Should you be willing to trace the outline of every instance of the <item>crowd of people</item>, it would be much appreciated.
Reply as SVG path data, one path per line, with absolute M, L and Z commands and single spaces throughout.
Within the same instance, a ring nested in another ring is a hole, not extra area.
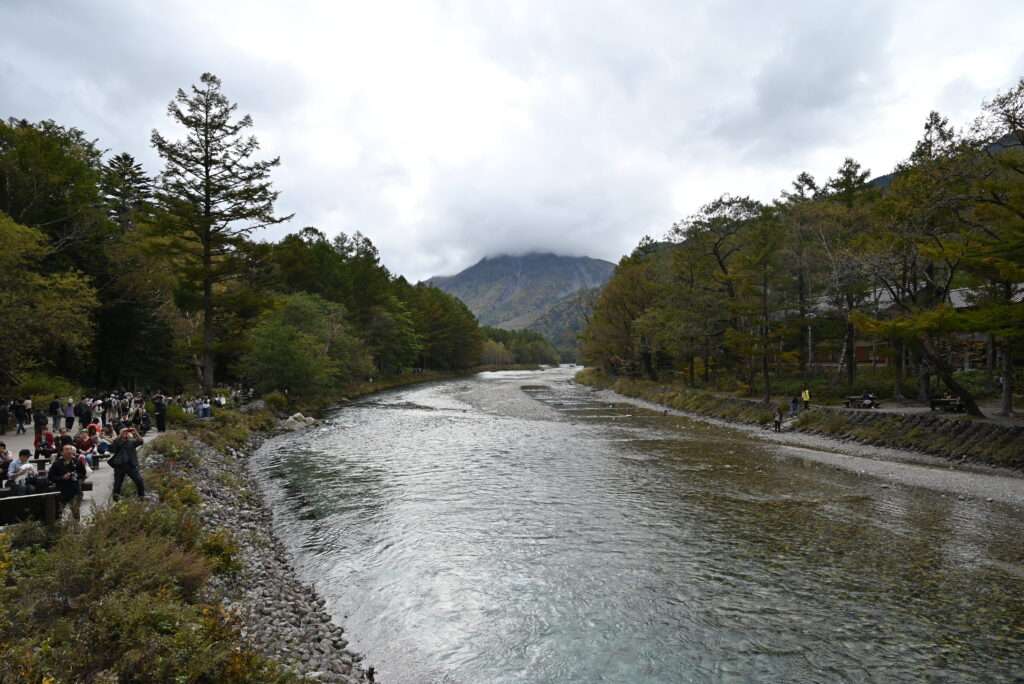
M 82 485 L 104 457 L 114 470 L 113 496 L 116 501 L 120 496 L 124 479 L 128 476 L 135 484 L 139 498 L 145 497 L 145 486 L 138 467 L 137 448 L 144 442 L 137 429 L 124 424 L 115 436 L 113 425 L 108 424 L 100 431 L 95 423 L 90 423 L 87 429 L 74 439 L 63 428 L 58 441 L 48 429 L 44 434 L 44 438 L 35 449 L 35 454 L 28 448 L 21 449 L 16 457 L 8 450 L 4 442 L 0 442 L 0 481 L 7 480 L 6 486 L 16 495 L 24 495 L 54 490 L 59 491 L 62 505 L 69 505 L 73 519 L 79 520 L 83 489 Z
M 168 408 L 176 400 L 158 393 L 148 397 L 140 393 L 118 392 L 102 397 L 62 398 L 54 397 L 44 406 L 33 405 L 32 398 L 0 401 L 0 434 L 5 434 L 13 419 L 15 434 L 26 434 L 30 425 L 34 429 L 33 449 L 22 448 L 16 456 L 0 441 L 0 482 L 16 496 L 55 490 L 60 493 L 62 504 L 69 506 L 73 517 L 79 519 L 83 484 L 104 459 L 114 470 L 113 498 L 119 499 L 125 478 L 132 479 L 140 498 L 145 497 L 145 485 L 138 467 L 137 449 L 143 442 L 143 436 L 153 428 L 154 418 L 158 432 L 165 432 Z
M 137 450 L 149 430 L 166 431 L 169 407 L 179 406 L 183 412 L 201 419 L 212 417 L 214 408 L 243 400 L 249 393 L 239 389 L 226 394 L 191 397 L 126 392 L 112 392 L 104 396 L 66 397 L 53 397 L 42 407 L 29 398 L 0 401 L 0 436 L 13 427 L 16 435 L 27 434 L 30 427 L 34 430 L 33 449 L 23 448 L 15 456 L 0 440 L 0 486 L 20 495 L 56 490 L 60 492 L 62 504 L 69 505 L 74 519 L 79 518 L 83 484 L 104 459 L 114 470 L 113 499 L 120 498 L 124 480 L 131 479 L 140 498 L 145 497 L 145 485 L 139 469 Z
M 95 421 L 101 426 L 126 424 L 134 427 L 144 433 L 152 427 L 153 418 L 147 408 L 147 397 L 140 393 L 122 392 L 112 393 L 105 397 L 82 397 L 77 402 L 72 398 L 52 397 L 46 406 L 33 405 L 33 399 L 28 397 L 9 401 L 0 401 L 0 436 L 13 426 L 16 434 L 27 433 L 29 427 L 33 427 L 35 434 L 34 446 L 38 447 L 44 433 L 49 429 L 54 433 L 64 430 L 71 431 L 77 422 L 80 432 Z M 150 399 L 157 419 L 165 417 L 167 408 L 174 400 L 155 393 Z

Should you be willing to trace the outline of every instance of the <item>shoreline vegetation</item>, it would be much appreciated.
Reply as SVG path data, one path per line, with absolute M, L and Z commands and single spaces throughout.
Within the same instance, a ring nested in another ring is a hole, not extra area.
M 930 413 L 907 415 L 824 406 L 813 406 L 786 423 L 786 430 L 875 446 L 888 447 L 917 452 L 958 462 L 969 462 L 1024 472 L 1024 427 L 1002 425 L 961 416 L 955 417 Z M 722 396 L 672 383 L 610 376 L 594 368 L 586 368 L 575 376 L 576 382 L 598 389 L 610 389 L 619 394 L 699 416 L 769 428 L 773 422 L 774 408 L 758 400 Z

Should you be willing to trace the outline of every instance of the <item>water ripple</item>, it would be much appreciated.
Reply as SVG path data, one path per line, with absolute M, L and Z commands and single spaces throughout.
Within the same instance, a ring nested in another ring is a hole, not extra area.
M 734 432 L 645 411 L 593 402 L 591 392 L 570 383 L 565 370 L 540 373 L 488 373 L 469 380 L 391 392 L 340 410 L 320 429 L 268 442 L 254 460 L 275 514 L 275 525 L 293 548 L 304 580 L 314 582 L 360 649 L 388 682 L 919 682 L 1012 682 L 1024 671 L 1024 556 L 1021 511 L 904 488 L 881 490 L 864 478 L 811 463 L 776 458 L 766 448 Z

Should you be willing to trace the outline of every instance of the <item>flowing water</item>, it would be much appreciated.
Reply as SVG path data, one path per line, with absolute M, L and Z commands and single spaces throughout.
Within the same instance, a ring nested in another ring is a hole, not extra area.
M 572 383 L 569 369 L 533 373 L 498 373 L 384 393 L 336 412 L 314 430 L 271 440 L 258 452 L 253 465 L 264 476 L 278 531 L 292 547 L 303 580 L 314 584 L 383 682 L 1024 682 L 1024 518 L 1019 508 L 906 487 L 890 487 L 853 473 L 788 457 L 740 432 L 599 400 L 590 389 Z

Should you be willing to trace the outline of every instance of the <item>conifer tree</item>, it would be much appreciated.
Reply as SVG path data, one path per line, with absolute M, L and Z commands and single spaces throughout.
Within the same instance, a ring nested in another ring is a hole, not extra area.
M 154 129 L 150 141 L 166 164 L 159 180 L 158 198 L 169 219 L 169 226 L 177 239 L 179 251 L 188 257 L 183 279 L 199 289 L 202 314 L 201 379 L 204 389 L 209 391 L 214 382 L 214 349 L 216 334 L 215 285 L 235 274 L 239 268 L 233 258 L 240 242 L 256 229 L 289 220 L 275 215 L 274 205 L 279 193 L 271 187 L 270 171 L 280 163 L 279 158 L 264 160 L 252 159 L 259 148 L 258 140 L 245 132 L 254 125 L 251 116 L 235 117 L 237 106 L 221 93 L 221 80 L 212 74 L 203 73 L 199 86 L 193 85 L 189 95 L 180 89 L 168 106 L 168 115 L 187 132 L 184 139 L 172 142 Z
M 142 167 L 129 153 L 121 153 L 112 158 L 104 164 L 101 174 L 101 189 L 109 218 L 120 227 L 122 232 L 127 232 L 135 227 L 139 221 L 148 219 L 150 214 L 153 189 L 152 180 L 147 176 Z

